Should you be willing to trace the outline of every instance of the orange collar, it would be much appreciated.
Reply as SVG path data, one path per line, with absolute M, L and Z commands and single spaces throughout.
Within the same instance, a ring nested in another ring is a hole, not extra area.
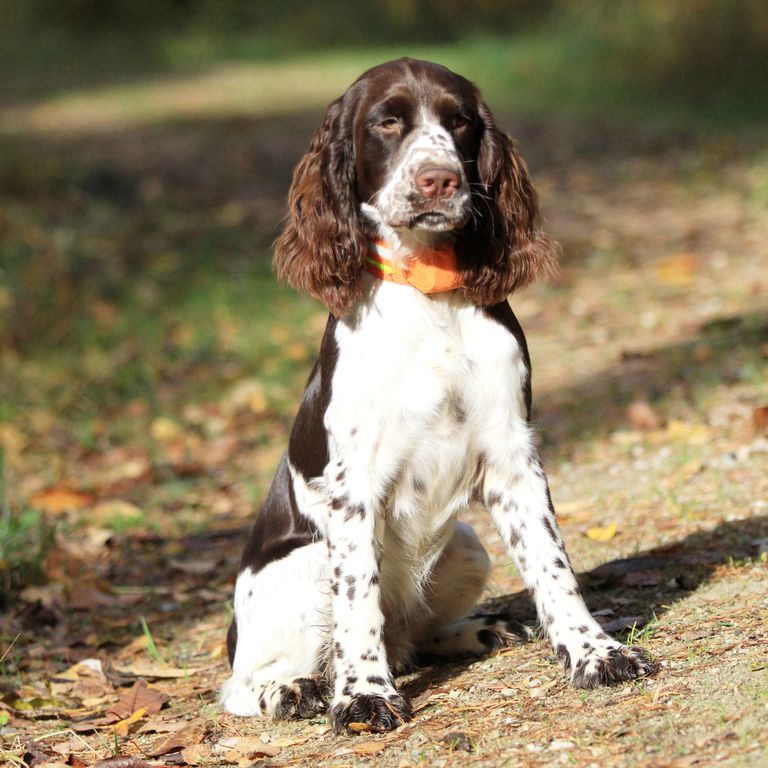
M 382 241 L 368 241 L 368 252 L 365 263 L 366 270 L 379 279 L 395 283 L 414 287 L 423 293 L 428 294 L 450 291 L 463 286 L 463 279 L 458 271 L 456 255 L 452 246 L 446 246 L 441 249 L 420 251 L 405 263 L 398 259 L 393 259 L 393 249 Z

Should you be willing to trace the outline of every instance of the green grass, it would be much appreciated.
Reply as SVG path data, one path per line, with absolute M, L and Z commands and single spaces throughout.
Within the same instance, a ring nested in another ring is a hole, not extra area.
M 13 597 L 17 588 L 38 582 L 42 574 L 42 562 L 51 544 L 53 531 L 38 511 L 26 508 L 17 513 L 11 510 L 10 505 L 5 505 L 0 516 L 0 607 L 6 605 Z
M 166 665 L 167 661 L 160 652 L 157 646 L 144 616 L 140 616 L 140 623 L 143 635 L 146 639 L 146 648 L 147 654 L 151 660 L 160 665 Z

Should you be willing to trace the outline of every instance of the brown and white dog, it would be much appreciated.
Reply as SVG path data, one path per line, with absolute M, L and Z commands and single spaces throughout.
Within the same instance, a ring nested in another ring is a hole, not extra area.
M 457 518 L 474 502 L 486 507 L 536 602 L 540 623 L 574 685 L 587 688 L 612 684 L 652 673 L 655 665 L 641 648 L 624 646 L 604 633 L 584 604 L 557 526 L 545 475 L 532 438 L 530 368 L 525 338 L 506 297 L 554 265 L 554 245 L 537 228 L 537 201 L 525 164 L 471 83 L 438 64 L 402 58 L 368 70 L 331 106 L 293 176 L 287 224 L 276 245 L 275 261 L 280 277 L 323 302 L 332 313 L 283 458 L 245 550 L 233 600 L 235 613 L 228 640 L 232 674 L 220 695 L 224 708 L 233 714 L 309 718 L 329 708 L 336 732 L 361 721 L 375 730 L 390 730 L 409 718 L 409 704 L 395 687 L 393 676 L 416 653 L 450 656 L 480 655 L 509 642 L 520 628 L 508 616 L 471 614 L 489 573 L 489 558 L 473 530 Z

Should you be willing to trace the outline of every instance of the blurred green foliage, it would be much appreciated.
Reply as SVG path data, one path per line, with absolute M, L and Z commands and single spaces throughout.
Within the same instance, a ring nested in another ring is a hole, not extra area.
M 613 78 L 632 83 L 649 93 L 660 93 L 695 105 L 710 106 L 719 102 L 756 101 L 751 106 L 764 114 L 766 101 L 764 91 L 768 67 L 768 4 L 763 0 L 605 0 L 560 0 L 559 27 L 575 29 L 576 36 L 592 45 L 595 59 L 604 61 Z
M 221 59 L 273 57 L 326 48 L 363 48 L 408 43 L 452 43 L 472 37 L 506 37 L 511 40 L 532 33 L 558 43 L 567 66 L 591 66 L 599 76 L 626 87 L 639 96 L 656 93 L 701 108 L 738 104 L 737 109 L 764 117 L 767 111 L 762 89 L 768 75 L 768 12 L 765 0 L 503 0 L 478 0 L 470 4 L 453 0 L 336 0 L 330 2 L 235 0 L 0 0 L 0 73 L 0 96 L 28 95 L 31 86 L 51 88 L 110 76 L 110 61 L 118 61 L 123 76 L 167 69 L 183 69 Z
M 508 31 L 542 18 L 555 6 L 556 0 L 476 0 L 471 5 L 471 13 L 467 13 L 467 5 L 456 0 L 380 0 L 376 2 L 356 0 L 335 0 L 331 2 L 308 2 L 304 0 L 282 0 L 278 3 L 261 0 L 110 0 L 27 0 L 23 3 L 3 0 L 0 5 L 18 31 L 52 26 L 71 34 L 80 35 L 106 29 L 146 33 L 150 31 L 203 29 L 218 33 L 236 33 L 248 30 L 298 44 L 323 45 L 360 45 L 363 41 L 378 44 L 402 40 L 437 41 L 454 40 L 469 33 L 494 31 L 501 25 Z

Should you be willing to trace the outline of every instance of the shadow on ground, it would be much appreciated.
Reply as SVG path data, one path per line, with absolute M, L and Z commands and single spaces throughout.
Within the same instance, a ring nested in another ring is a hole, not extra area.
M 55 652 L 74 662 L 88 648 L 87 635 L 95 630 L 106 650 L 126 642 L 125 627 L 138 626 L 139 616 L 146 615 L 156 639 L 175 638 L 191 618 L 196 623 L 221 620 L 223 643 L 226 620 L 225 600 L 229 601 L 242 546 L 249 528 L 240 526 L 172 540 L 159 538 L 127 536 L 116 538 L 112 548 L 120 552 L 105 577 L 111 583 L 146 588 L 147 600 L 126 610 L 125 606 L 101 606 L 98 612 L 67 611 L 66 617 L 32 602 L 16 618 L 19 630 L 35 627 L 35 642 L 56 645 L 61 639 L 60 623 L 66 629 L 67 647 L 57 647 Z M 768 537 L 768 515 L 721 524 L 710 530 L 696 532 L 670 544 L 606 563 L 577 576 L 591 611 L 613 612 L 615 616 L 636 616 L 638 628 L 662 616 L 675 604 L 686 599 L 693 591 L 705 584 L 719 566 L 755 558 Z M 458 675 L 475 660 L 433 663 L 418 669 L 416 676 L 404 684 L 404 691 L 412 698 Z M 526 591 L 486 600 L 481 609 L 491 612 L 505 612 L 530 625 L 536 624 L 535 612 Z M 175 603 L 173 594 L 186 596 L 183 602 Z M 210 566 L 201 568 L 201 560 Z
M 619 360 L 570 386 L 534 398 L 534 418 L 542 428 L 544 449 L 566 449 L 594 436 L 606 436 L 619 427 L 627 428 L 627 406 L 639 397 L 653 404 L 666 399 L 672 394 L 693 405 L 709 389 L 719 385 L 736 385 L 762 362 L 761 346 L 768 337 L 768 312 L 755 312 L 713 319 L 703 324 L 696 334 L 678 343 L 640 352 L 626 351 Z
M 706 584 L 718 566 L 755 558 L 768 537 L 768 515 L 732 522 L 725 522 L 708 531 L 696 532 L 678 541 L 640 553 L 632 557 L 613 560 L 578 575 L 588 607 L 593 611 L 611 609 L 616 616 L 637 616 L 637 628 L 659 619 L 677 603 L 686 599 L 693 591 Z M 475 660 L 461 660 L 456 662 L 431 664 L 402 686 L 405 693 L 412 699 L 460 674 Z M 536 621 L 535 611 L 527 592 L 519 592 L 484 602 L 482 608 L 491 612 L 507 612 L 523 622 L 533 625 Z M 626 639 L 628 631 L 612 631 L 620 639 Z

